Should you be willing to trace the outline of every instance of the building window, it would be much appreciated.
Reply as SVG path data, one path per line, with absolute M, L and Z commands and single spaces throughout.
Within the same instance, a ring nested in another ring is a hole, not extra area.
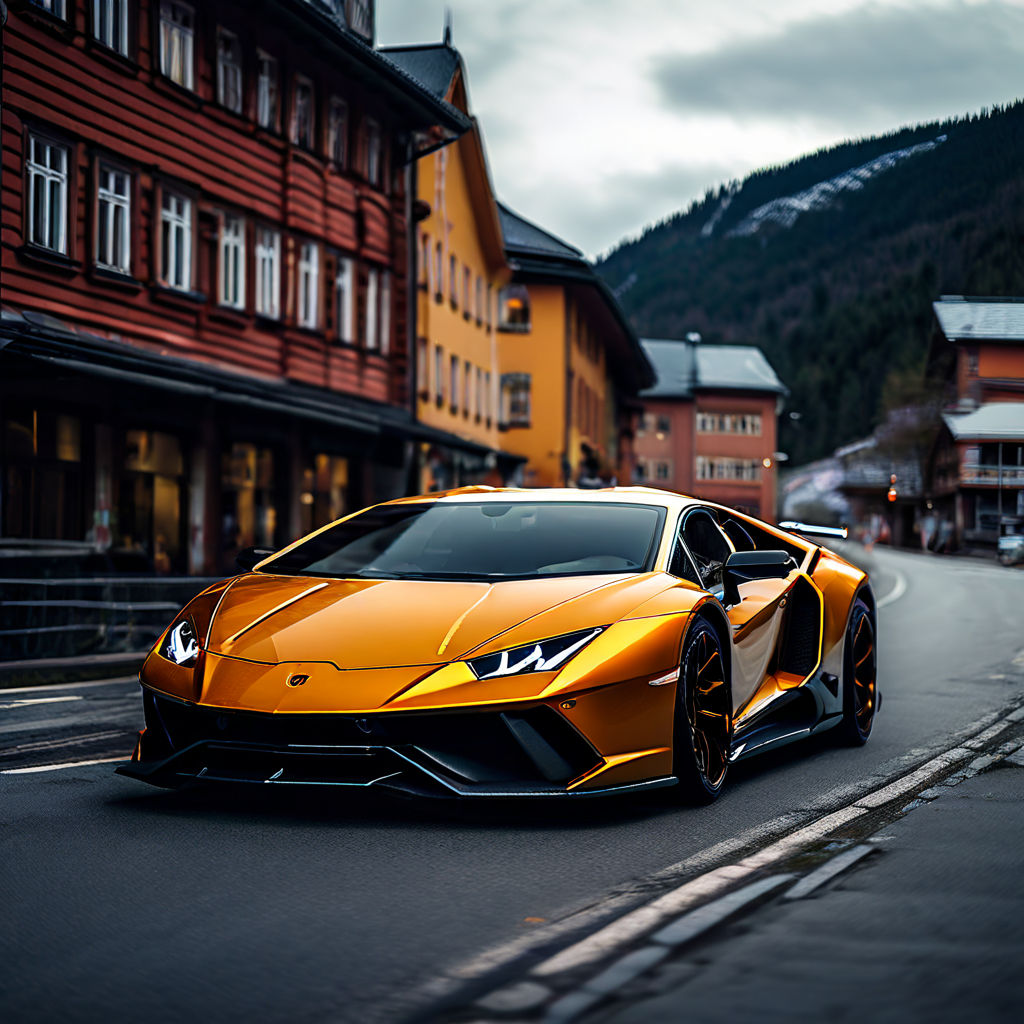
M 242 57 L 240 43 L 236 36 L 224 30 L 218 30 L 217 41 L 217 91 L 219 104 L 236 113 L 242 113 L 243 84 L 242 79 Z
M 443 258 L 442 243 L 438 241 L 435 247 L 434 274 L 435 300 L 439 302 L 443 299 Z
M 525 285 L 511 285 L 501 290 L 499 294 L 499 329 L 511 331 L 528 331 L 530 327 L 530 310 L 529 295 Z
M 256 233 L 256 288 L 255 303 L 256 313 L 262 316 L 278 320 L 280 314 L 280 255 L 281 241 L 279 232 L 266 228 L 259 228 Z
M 131 269 L 130 260 L 131 205 L 131 177 L 127 172 L 100 164 L 97 194 L 97 241 L 96 262 L 99 267 L 128 275 Z
M 435 345 L 434 352 L 433 380 L 436 405 L 441 406 L 444 400 L 444 373 L 443 350 L 441 345 Z
M 473 395 L 473 384 L 472 367 L 469 361 L 465 361 L 463 365 L 463 378 L 462 382 L 463 388 L 463 415 L 467 417 L 470 415 Z
M 486 286 L 486 297 L 485 318 L 488 331 L 493 326 L 493 286 L 489 281 Z
M 318 327 L 318 308 L 319 248 L 316 243 L 307 242 L 301 245 L 298 266 L 298 288 L 297 321 L 299 327 L 314 329 Z
M 380 311 L 380 349 L 382 354 L 386 355 L 390 352 L 391 330 L 391 274 L 385 271 L 382 275 L 381 282 Z
M 160 72 L 177 84 L 189 90 L 194 90 L 194 9 L 189 5 L 171 0 L 160 0 L 159 40 Z
M 245 223 L 242 217 L 224 215 L 221 225 L 219 253 L 220 261 L 219 273 L 220 279 L 220 291 L 219 300 L 221 305 L 237 309 L 245 309 Z
M 450 357 L 450 374 L 449 389 L 450 409 L 453 413 L 457 413 L 459 406 L 459 389 L 458 385 L 459 371 L 459 359 L 455 354 Z
M 366 124 L 366 178 L 372 184 L 378 187 L 381 183 L 382 156 L 381 149 L 381 132 L 379 124 L 371 119 L 367 119 Z
M 472 315 L 471 309 L 472 299 L 471 287 L 472 277 L 469 267 L 463 266 L 463 297 L 464 317 L 469 320 Z
M 475 316 L 477 325 L 481 325 L 483 318 L 484 300 L 483 281 L 481 277 L 477 276 L 476 281 L 475 304 Z
M 370 267 L 367 278 L 365 329 L 364 345 L 368 349 L 375 349 L 379 346 L 377 332 L 378 326 L 378 304 L 379 270 Z
M 485 406 L 484 379 L 484 375 L 482 369 L 478 367 L 476 370 L 476 401 L 475 420 L 479 423 L 483 416 Z
M 92 11 L 92 26 L 94 38 L 105 46 L 124 56 L 128 56 L 128 0 L 93 0 Z M 61 7 L 65 6 L 62 0 Z
M 337 316 L 337 332 L 339 340 L 351 344 L 354 340 L 354 263 L 352 259 L 343 256 L 338 262 L 335 285 Z
M 420 398 L 425 399 L 429 398 L 429 346 L 428 339 L 422 336 L 417 339 L 417 359 L 416 374 L 418 386 L 418 394 Z
M 977 345 L 970 345 L 966 350 L 967 373 L 971 376 L 977 376 L 979 372 L 979 354 Z
M 506 427 L 529 427 L 531 420 L 531 375 L 526 373 L 510 373 L 501 375 L 501 426 Z
M 671 477 L 671 463 L 666 461 L 657 461 L 655 467 L 655 478 L 660 481 L 668 481 Z
M 67 21 L 67 13 L 66 0 L 30 0 L 33 5 L 47 12 L 56 18 Z
M 278 75 L 277 60 L 262 51 L 257 51 L 257 122 L 261 127 L 272 130 L 277 130 L 279 117 L 278 106 Z
M 29 136 L 29 156 L 27 164 L 29 228 L 28 242 L 65 255 L 68 253 L 67 240 L 68 174 L 69 149 L 37 136 Z
M 759 460 L 709 456 L 697 456 L 697 479 L 709 481 L 714 480 L 744 481 L 755 482 L 759 479 L 761 464 Z
M 697 411 L 697 432 L 702 433 L 716 433 L 737 434 L 751 436 L 760 436 L 762 431 L 762 422 L 761 415 L 757 413 L 726 413 Z
M 448 280 L 450 305 L 454 309 L 458 308 L 458 285 L 457 260 L 455 255 L 451 254 L 449 258 L 449 276 Z
M 484 405 L 484 410 L 486 421 L 486 425 L 490 427 L 492 420 L 492 380 L 490 371 L 485 371 L 485 378 Z
M 348 112 L 347 103 L 334 96 L 330 102 L 328 122 L 328 155 L 338 168 L 344 168 L 346 164 L 347 153 Z
M 419 238 L 419 253 L 418 282 L 421 287 L 425 288 L 429 288 L 429 282 L 431 271 L 431 264 L 430 259 L 431 249 L 429 236 L 425 232 L 421 232 Z
M 169 288 L 189 292 L 192 288 L 192 200 L 169 192 L 164 192 L 162 197 L 161 220 L 161 263 L 162 283 Z
M 291 141 L 296 144 L 308 148 L 312 148 L 313 142 L 313 90 L 311 82 L 307 79 L 298 76 L 295 80 L 291 134 Z

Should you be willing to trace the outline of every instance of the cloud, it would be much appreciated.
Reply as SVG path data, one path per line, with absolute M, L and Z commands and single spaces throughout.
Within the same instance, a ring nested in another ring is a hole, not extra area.
M 969 111 L 1024 94 L 1024 8 L 1003 2 L 966 3 L 961 0 L 940 6 L 886 7 L 872 4 L 832 16 L 818 16 L 790 23 L 774 34 L 749 38 L 696 55 L 661 54 L 651 60 L 651 76 L 664 106 L 688 117 L 711 114 L 752 121 L 805 119 L 844 129 L 891 119 L 891 125 Z
M 688 163 L 635 172 L 620 172 L 606 175 L 592 188 L 580 188 L 569 182 L 551 181 L 539 188 L 510 188 L 502 198 L 517 211 L 583 251 L 591 258 L 611 245 L 614 240 L 638 234 L 642 228 L 687 206 L 692 197 L 701 195 L 711 183 L 729 179 L 733 173 L 727 165 L 713 163 Z

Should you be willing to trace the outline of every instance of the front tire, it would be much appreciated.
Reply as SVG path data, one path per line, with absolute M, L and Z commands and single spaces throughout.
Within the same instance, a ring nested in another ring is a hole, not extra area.
M 719 635 L 705 618 L 697 618 L 685 638 L 677 694 L 674 739 L 674 770 L 680 784 L 681 796 L 687 802 L 706 804 L 715 800 L 723 788 L 728 769 L 732 727 L 731 690 Z
M 864 745 L 871 733 L 878 704 L 876 642 L 875 623 L 862 591 L 854 600 L 846 633 L 844 648 L 843 697 L 844 707 L 840 736 L 845 743 L 854 746 Z

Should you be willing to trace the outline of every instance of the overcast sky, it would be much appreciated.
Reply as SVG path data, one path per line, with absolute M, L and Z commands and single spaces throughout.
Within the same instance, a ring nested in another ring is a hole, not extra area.
M 377 0 L 378 45 L 440 41 L 446 6 L 453 12 L 453 42 L 466 61 L 472 109 L 482 124 L 494 184 L 500 199 L 593 257 L 702 195 L 708 188 L 832 143 L 1007 102 L 1024 95 L 1024 0 L 567 0 Z

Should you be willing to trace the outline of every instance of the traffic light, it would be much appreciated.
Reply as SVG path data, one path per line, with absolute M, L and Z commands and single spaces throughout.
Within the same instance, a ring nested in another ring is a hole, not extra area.
M 891 474 L 890 481 L 890 486 L 888 490 L 887 497 L 889 502 L 892 503 L 897 500 L 898 493 L 895 485 L 897 479 L 896 474 Z

